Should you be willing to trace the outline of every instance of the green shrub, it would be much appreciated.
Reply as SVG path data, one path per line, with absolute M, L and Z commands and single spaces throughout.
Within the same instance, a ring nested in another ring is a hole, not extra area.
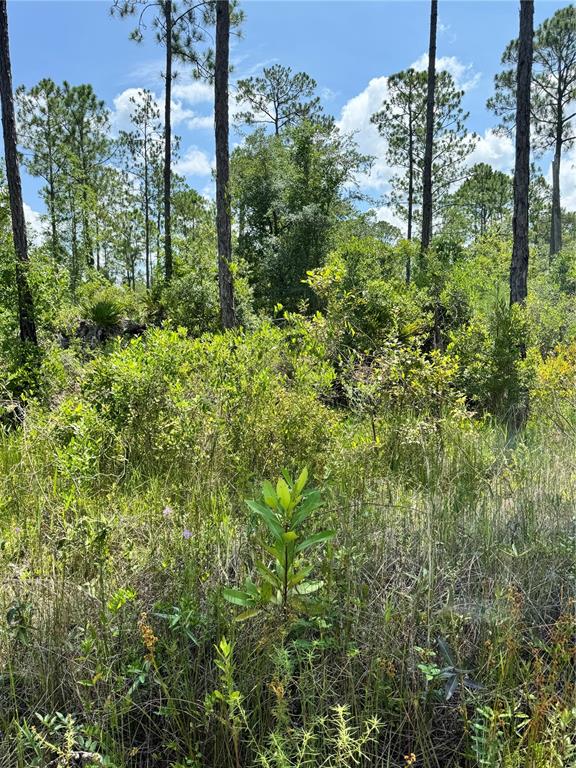
M 504 303 L 498 303 L 488 325 L 478 318 L 452 334 L 448 350 L 458 363 L 458 372 L 455 378 L 455 384 L 466 396 L 472 407 L 482 412 L 487 412 L 506 419 L 518 405 L 533 381 L 534 365 L 531 354 L 524 361 L 520 350 L 527 345 L 527 325 L 525 312 L 517 307 L 508 308 Z
M 83 391 L 85 397 L 122 438 L 134 466 L 144 463 L 158 471 L 217 467 L 228 477 L 249 477 L 304 463 L 323 454 L 335 423 L 335 417 L 320 401 L 320 396 L 328 392 L 333 376 L 330 368 L 313 354 L 313 345 L 309 344 L 303 330 L 280 330 L 266 324 L 253 333 L 239 332 L 190 340 L 183 331 L 154 330 L 124 346 L 120 342 L 110 354 L 95 359 L 87 368 Z

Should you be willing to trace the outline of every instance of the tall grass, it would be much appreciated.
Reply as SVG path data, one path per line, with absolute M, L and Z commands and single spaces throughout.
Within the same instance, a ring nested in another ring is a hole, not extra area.
M 243 499 L 257 495 L 269 432 L 251 424 L 249 445 L 240 421 L 237 434 L 218 432 L 227 450 L 212 445 L 200 427 L 174 471 L 166 471 L 160 455 L 147 465 L 143 453 L 132 466 L 130 437 L 77 396 L 78 413 L 31 413 L 20 431 L 0 436 L 1 499 L 0 760 L 1 767 L 101 764 L 122 768 L 167 767 L 407 766 L 572 767 L 576 764 L 574 551 L 575 463 L 572 441 L 552 425 L 528 432 L 512 451 L 499 425 L 471 419 L 459 408 L 422 413 L 384 408 L 369 417 L 334 413 L 323 443 L 310 438 L 308 461 L 326 503 L 316 522 L 338 534 L 315 558 L 315 571 L 324 583 L 324 609 L 316 616 L 265 615 L 237 624 L 234 609 L 222 599 L 221 586 L 239 586 L 254 570 L 256 525 Z M 273 480 L 294 444 L 278 436 L 268 473 Z M 319 430 L 317 413 L 311 415 L 312 429 Z

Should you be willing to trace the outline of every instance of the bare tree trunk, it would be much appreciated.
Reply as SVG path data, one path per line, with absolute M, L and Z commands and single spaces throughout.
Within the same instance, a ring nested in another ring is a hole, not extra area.
M 166 0 L 165 5 L 166 44 L 165 123 L 164 150 L 164 243 L 165 277 L 166 282 L 170 282 L 173 272 L 171 232 L 171 102 L 172 80 L 172 0 Z
M 145 225 L 145 274 L 146 288 L 150 290 L 150 206 L 148 156 L 148 151 L 147 130 L 145 125 L 144 130 L 143 158 L 144 166 L 144 203 Z
M 555 256 L 562 248 L 561 215 L 560 174 L 562 139 L 560 134 L 556 139 L 555 153 L 552 166 L 552 198 L 551 221 L 550 248 L 550 257 Z
M 411 111 L 411 107 L 409 107 L 409 127 L 408 170 L 409 175 L 408 184 L 408 206 L 407 239 L 412 241 L 413 208 L 414 188 L 414 150 L 413 123 Z M 409 277 L 408 277 L 406 282 L 410 282 Z
M 533 49 L 533 19 L 534 5 L 533 0 L 520 0 L 520 27 L 517 72 L 516 117 L 516 150 L 514 180 L 513 243 L 510 273 L 510 305 L 524 305 L 527 297 L 528 268 L 529 260 L 529 204 L 531 89 Z M 524 426 L 528 418 L 529 406 L 529 392 L 525 386 L 521 384 L 517 402 L 511 404 L 507 420 L 509 439 L 513 445 L 516 436 Z M 521 359 L 526 358 L 526 345 L 523 339 L 519 345 L 518 353 Z
M 516 150 L 514 180 L 513 247 L 510 271 L 510 304 L 524 303 L 527 296 L 527 285 L 529 254 L 528 227 L 529 223 L 530 142 L 530 119 L 533 46 L 533 15 L 534 7 L 533 0 L 520 0 L 520 28 L 517 73 L 516 116 Z
M 414 148 L 413 121 L 411 107 L 409 105 L 409 138 L 408 161 L 409 166 L 408 171 L 409 175 L 408 190 L 408 205 L 407 240 L 412 241 L 413 214 L 414 196 Z M 411 258 L 411 249 L 407 248 L 406 256 L 405 273 L 406 284 L 410 286 L 412 269 Z
M 236 323 L 232 274 L 230 268 L 232 246 L 229 183 L 229 113 L 228 94 L 230 6 L 228 0 L 216 0 L 216 41 L 215 64 L 215 133 L 216 155 L 216 192 L 219 290 L 222 327 L 226 329 L 234 327 Z
M 16 276 L 19 316 L 20 337 L 22 342 L 27 342 L 37 345 L 37 339 L 33 300 L 27 277 L 28 263 L 28 254 L 27 237 L 17 152 L 16 128 L 14 110 L 9 44 L 7 5 L 6 0 L 0 0 L 0 99 L 2 110 L 2 121 L 6 169 L 10 203 L 13 238 L 16 258 Z
M 51 249 L 53 258 L 55 262 L 59 262 L 59 251 L 57 227 L 56 198 L 52 153 L 50 148 L 48 191 L 49 197 L 49 210 L 51 229 Z
M 75 203 L 72 198 L 71 225 L 71 290 L 74 297 L 78 286 L 79 279 L 78 248 L 77 221 Z
M 437 0 L 431 0 L 430 29 L 427 92 L 426 135 L 423 174 L 423 194 L 421 248 L 424 252 L 429 246 L 432 236 L 433 203 L 432 196 L 432 172 L 435 98 L 436 70 L 435 64 L 436 54 L 437 20 L 438 13 Z

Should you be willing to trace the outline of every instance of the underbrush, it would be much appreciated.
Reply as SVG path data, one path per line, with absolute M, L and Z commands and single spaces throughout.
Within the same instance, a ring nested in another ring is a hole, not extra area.
M 125 768 L 426 766 L 572 768 L 576 763 L 574 551 L 575 470 L 573 436 L 573 365 L 569 349 L 537 366 L 532 422 L 512 450 L 506 431 L 491 419 L 471 414 L 455 385 L 457 360 L 431 355 L 423 358 L 391 344 L 380 359 L 362 360 L 349 371 L 328 364 L 320 336 L 288 323 L 280 329 L 264 323 L 257 331 L 191 339 L 178 332 L 157 329 L 127 344 L 112 345 L 77 371 L 53 406 L 31 408 L 21 429 L 2 434 L 0 448 L 2 620 L 0 634 L 0 765 L 9 767 L 103 765 Z M 259 499 L 261 482 L 295 474 L 305 465 L 324 502 L 303 524 L 318 544 L 306 550 L 306 568 L 318 591 L 311 610 L 280 604 L 235 621 L 242 608 L 224 598 L 263 578 L 260 560 L 272 558 L 261 516 L 244 499 Z M 346 410 L 334 394 L 338 388 L 346 393 Z M 563 380 L 561 401 L 552 394 Z

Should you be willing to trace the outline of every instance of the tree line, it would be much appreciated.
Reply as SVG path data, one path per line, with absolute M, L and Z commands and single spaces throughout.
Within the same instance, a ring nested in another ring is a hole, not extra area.
M 130 127 L 111 139 L 109 111 L 89 85 L 57 84 L 47 78 L 30 88 L 11 86 L 6 0 L 2 0 L 0 77 L 6 166 L 16 255 L 21 339 L 36 344 L 32 295 L 26 280 L 28 252 L 19 177 L 20 160 L 31 175 L 41 178 L 48 223 L 47 246 L 54 261 L 67 265 L 72 292 L 94 269 L 134 287 L 141 279 L 147 290 L 169 285 L 180 269 L 172 238 L 187 238 L 197 219 L 213 216 L 221 324 L 226 329 L 242 321 L 234 294 L 239 269 L 247 276 L 255 306 L 271 312 L 279 303 L 292 310 L 315 301 L 302 278 L 321 265 L 329 247 L 334 224 L 359 216 L 357 202 L 368 198 L 358 184 L 359 173 L 368 172 L 372 159 L 360 153 L 353 136 L 344 134 L 324 111 L 312 77 L 278 64 L 237 83 L 235 123 L 250 129 L 239 148 L 229 152 L 229 40 L 242 23 L 242 12 L 235 4 L 218 0 L 114 1 L 112 15 L 137 21 L 131 37 L 138 43 L 150 29 L 164 52 L 164 111 L 146 88 L 131 98 Z M 364 216 L 364 225 L 381 238 L 418 237 L 423 264 L 435 232 L 451 233 L 461 240 L 472 239 L 495 227 L 514 234 L 510 273 L 510 303 L 521 303 L 526 299 L 529 229 L 542 231 L 542 218 L 548 217 L 550 259 L 561 251 L 563 227 L 571 218 L 561 207 L 560 172 L 563 156 L 576 140 L 576 9 L 568 5 L 533 30 L 533 2 L 521 0 L 519 35 L 506 48 L 489 107 L 499 119 L 499 130 L 514 136 L 516 147 L 514 178 L 487 165 L 468 163 L 478 137 L 468 131 L 462 93 L 449 72 L 436 70 L 437 0 L 430 0 L 428 71 L 403 70 L 388 77 L 388 96 L 371 120 L 387 143 L 387 160 L 395 170 L 387 203 L 406 227 L 405 232 Z M 194 76 L 213 83 L 216 172 L 216 206 L 202 199 L 173 171 L 180 144 L 171 127 L 171 91 L 176 66 L 185 65 Z M 553 151 L 552 187 L 531 165 L 531 155 Z M 407 250 L 405 281 L 411 283 L 413 251 Z

